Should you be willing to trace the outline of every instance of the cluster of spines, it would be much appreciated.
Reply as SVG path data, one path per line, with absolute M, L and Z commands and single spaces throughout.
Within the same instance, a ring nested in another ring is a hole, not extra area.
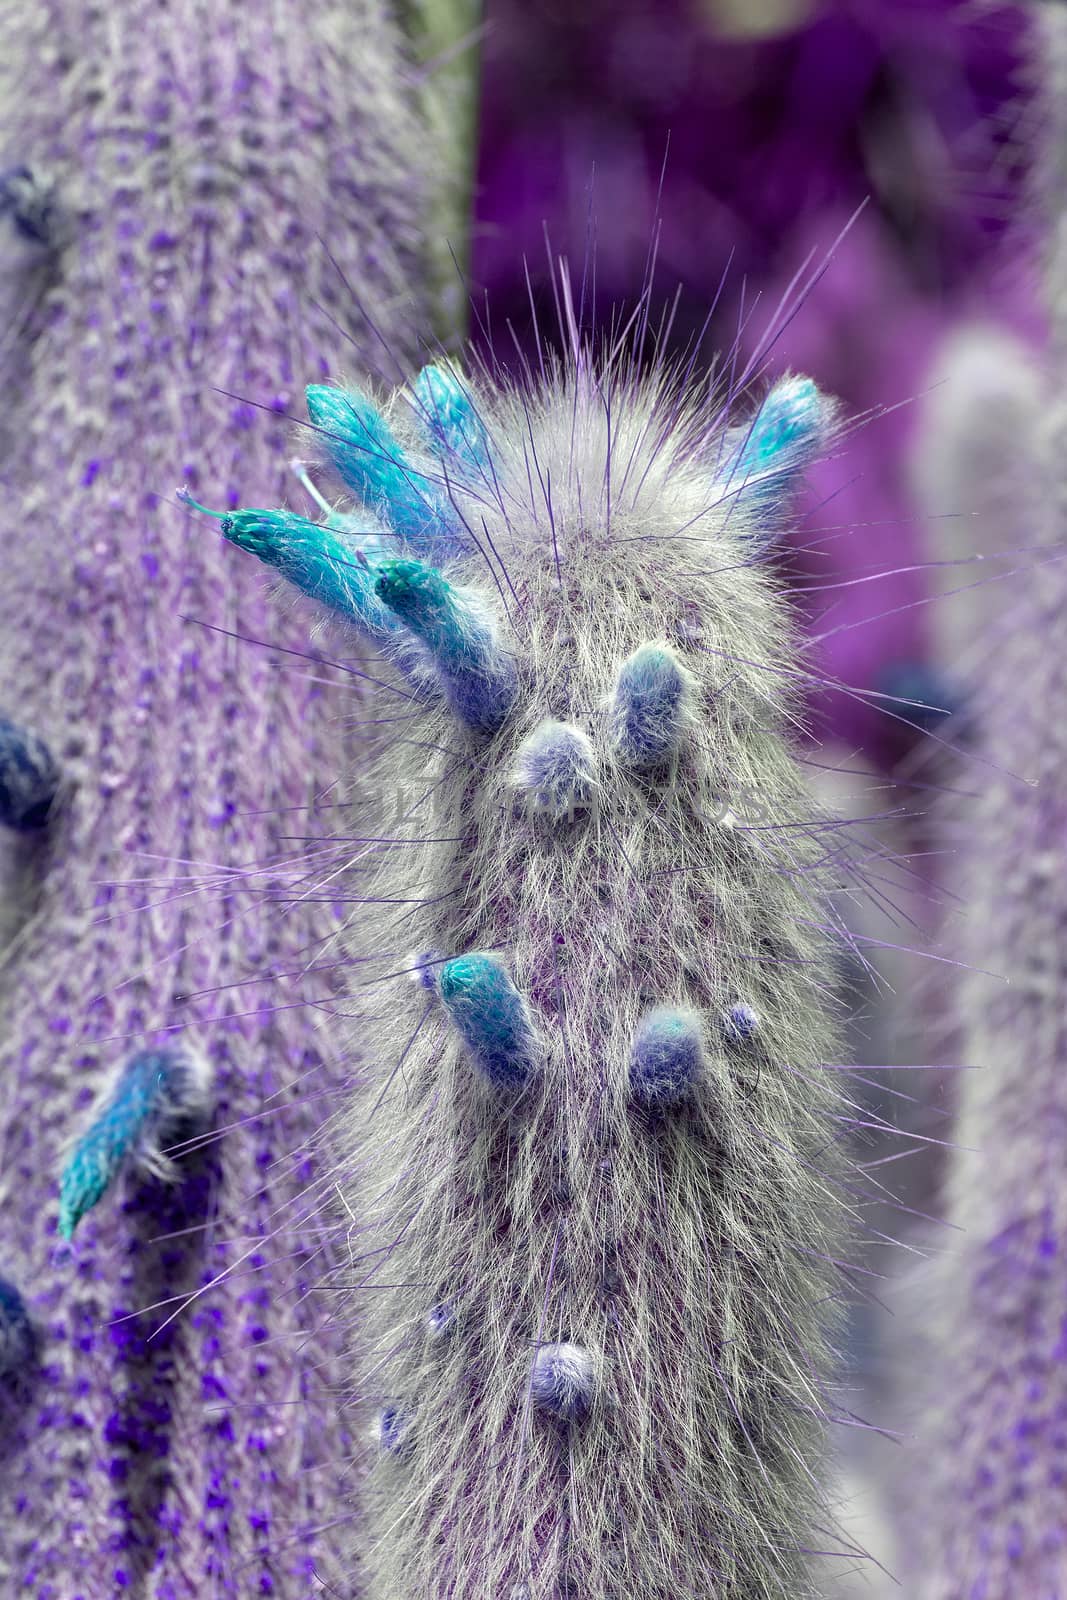
M 592 1358 L 583 1347 L 569 1342 L 545 1343 L 538 1349 L 532 1363 L 530 1383 L 531 1396 L 541 1411 L 564 1423 L 582 1422 L 590 1411 L 594 1396 L 594 1372 Z
M 378 645 L 392 643 L 397 661 L 424 684 L 427 674 L 464 725 L 481 735 L 496 733 L 514 709 L 520 680 L 513 654 L 503 646 L 492 607 L 468 589 L 454 585 L 436 564 L 468 554 L 477 543 L 459 508 L 451 486 L 487 482 L 493 469 L 487 430 L 468 385 L 448 367 L 430 366 L 418 373 L 409 407 L 423 435 L 424 458 L 411 458 L 372 399 L 358 390 L 314 384 L 305 391 L 309 418 L 329 463 L 362 507 L 361 517 L 316 522 L 287 510 L 244 509 L 215 516 L 225 537 L 269 565 L 300 590 L 356 625 Z M 779 536 L 802 473 L 832 435 L 836 407 L 809 379 L 785 378 L 773 387 L 746 427 L 735 430 L 715 477 L 720 499 L 743 493 L 757 504 L 759 533 L 746 536 L 758 556 Z M 618 672 L 609 713 L 618 759 L 638 769 L 659 765 L 677 751 L 691 710 L 690 678 L 668 644 L 654 640 L 636 650 Z M 530 745 L 531 792 L 543 792 L 550 815 L 568 807 L 566 769 L 573 768 L 576 794 L 586 782 L 587 756 L 580 731 L 544 730 Z M 551 769 L 546 784 L 536 780 L 539 766 Z M 205 511 L 183 489 L 179 496 L 197 510 Z
M 687 1096 L 703 1075 L 705 1064 L 702 1022 L 699 1015 L 688 1008 L 664 1005 L 650 1010 L 641 1020 L 633 1041 L 629 1066 L 629 1078 L 631 1093 L 635 1101 L 650 1109 L 677 1105 Z
M 443 699 L 466 728 L 485 739 L 498 733 L 518 704 L 520 680 L 512 655 L 503 648 L 491 606 L 448 577 L 448 558 L 470 550 L 451 486 L 488 481 L 494 470 L 488 435 L 468 387 L 448 370 L 435 366 L 418 375 L 414 411 L 431 464 L 408 456 L 380 411 L 362 394 L 320 386 L 308 389 L 308 410 L 331 465 L 377 523 L 374 556 L 359 563 L 366 576 L 350 595 L 317 574 L 344 564 L 336 548 L 349 542 L 336 526 L 291 519 L 291 513 L 237 512 L 222 520 L 222 532 L 356 624 L 377 645 L 389 630 L 418 643 Z M 671 642 L 652 638 L 623 660 L 601 705 L 606 736 L 599 750 L 577 724 L 546 717 L 523 739 L 512 762 L 511 782 L 530 815 L 559 825 L 596 803 L 599 760 L 640 778 L 681 760 L 698 713 L 694 681 Z M 518 1099 L 538 1080 L 540 1057 L 536 1009 L 514 983 L 504 954 L 475 949 L 449 958 L 434 950 L 411 958 L 411 978 L 440 998 L 468 1062 L 500 1105 Z M 715 482 L 719 500 L 744 490 L 757 509 L 758 534 L 744 528 L 753 554 L 761 553 L 781 531 L 786 506 L 812 456 L 825 447 L 835 416 L 833 405 L 808 380 L 786 379 L 773 389 L 749 425 L 730 434 Z M 627 1070 L 631 1105 L 644 1116 L 658 1118 L 679 1111 L 710 1079 L 704 1016 L 702 1012 L 680 1001 L 646 1007 L 632 1035 Z M 529 1367 L 528 1399 L 544 1417 L 577 1426 L 591 1414 L 596 1396 L 595 1358 L 584 1345 L 565 1339 L 537 1342 Z M 382 1454 L 406 1462 L 416 1446 L 418 1415 L 407 1400 L 393 1398 L 378 1413 L 376 1435 Z M 720 1036 L 728 1051 L 751 1052 L 761 1023 L 754 1006 L 739 998 L 719 1015 Z M 455 1309 L 444 1301 L 422 1313 L 429 1337 L 435 1341 L 455 1327 Z M 391 618 L 388 630 L 367 606 L 371 595 Z
M 220 518 L 220 532 L 236 546 L 272 564 L 282 577 L 320 604 L 358 622 L 370 634 L 388 637 L 399 629 L 398 620 L 377 596 L 373 569 L 364 549 L 326 524 L 317 523 L 285 510 L 238 510 Z M 179 493 L 184 503 L 204 511 L 184 490 Z
M 128 1058 L 97 1102 L 85 1128 L 70 1151 L 60 1182 L 59 1232 L 70 1241 L 79 1222 L 115 1184 L 121 1173 L 129 1169 L 167 1181 L 175 1178 L 175 1164 L 167 1153 L 168 1146 L 204 1127 L 212 1108 L 212 1072 L 207 1060 L 185 1046 L 169 1046 L 137 1052 Z
M 519 679 L 513 657 L 500 647 L 494 619 L 479 606 L 475 596 L 459 592 L 438 570 L 412 557 L 383 560 L 375 579 L 375 594 L 429 652 L 442 693 L 465 725 L 477 732 L 491 734 L 498 730 L 513 707 Z
M 574 724 L 546 718 L 536 727 L 519 748 L 514 762 L 513 781 L 521 807 L 528 815 L 544 818 L 554 824 L 573 817 L 593 804 L 596 791 L 596 759 L 592 743 L 586 733 Z
M 354 390 L 312 384 L 306 391 L 309 418 L 331 466 L 364 508 L 362 520 L 330 518 L 317 523 L 290 511 L 246 509 L 215 515 L 225 538 L 267 563 L 302 592 L 354 623 L 377 644 L 391 646 L 395 659 L 424 689 L 429 678 L 466 727 L 490 735 L 503 724 L 515 702 L 519 676 L 513 656 L 502 647 L 493 611 L 474 594 L 451 583 L 435 563 L 463 553 L 470 547 L 446 491 L 449 475 L 440 458 L 451 459 L 455 481 L 464 482 L 487 465 L 485 430 L 466 388 L 446 368 L 425 368 L 416 383 L 416 413 L 423 427 L 428 460 L 421 465 L 411 460 L 370 398 Z M 195 509 L 205 511 L 183 489 L 179 497 Z
M 479 952 L 458 957 L 442 965 L 438 983 L 441 998 L 476 1067 L 493 1086 L 522 1089 L 536 1069 L 537 1053 L 530 1011 L 508 974 L 503 962 L 492 954 Z
M 657 642 L 641 646 L 624 661 L 618 673 L 610 704 L 611 729 L 617 756 L 621 763 L 641 771 L 658 766 L 677 755 L 692 711 L 692 679 L 670 644 Z

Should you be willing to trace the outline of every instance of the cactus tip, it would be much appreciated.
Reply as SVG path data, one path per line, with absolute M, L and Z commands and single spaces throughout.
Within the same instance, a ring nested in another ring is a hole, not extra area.
M 89 1125 L 75 1144 L 63 1170 L 60 1185 L 59 1233 L 69 1242 L 81 1218 L 97 1204 L 127 1166 L 168 1181 L 176 1177 L 176 1167 L 166 1153 L 166 1147 L 187 1130 L 203 1125 L 210 1113 L 213 1099 L 213 1072 L 207 1058 L 186 1047 L 170 1046 L 162 1049 L 141 1051 L 125 1061 L 94 1109 Z

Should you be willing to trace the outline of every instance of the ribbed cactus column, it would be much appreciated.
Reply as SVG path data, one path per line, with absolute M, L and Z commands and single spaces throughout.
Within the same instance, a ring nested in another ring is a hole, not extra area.
M 925 1600 L 1000 1600 L 1067 1593 L 1067 1542 L 1063 1514 L 1067 1459 L 1067 1194 L 1063 1166 L 1067 1119 L 1067 905 L 1063 891 L 1067 829 L 1067 736 L 1059 710 L 1067 693 L 1067 670 L 1055 643 L 1067 612 L 1067 565 L 1059 550 L 1018 575 L 1015 599 L 993 630 L 987 673 L 973 700 L 984 752 L 1001 770 L 985 770 L 986 792 L 953 834 L 966 856 L 965 905 L 955 955 L 975 969 L 956 996 L 963 1058 L 977 1070 L 961 1074 L 959 1112 L 944 1215 L 958 1230 L 938 1240 L 944 1255 L 935 1274 L 936 1302 L 923 1326 L 937 1345 L 915 1452 L 919 1482 L 902 1534 L 912 1553 L 922 1536 L 913 1592 Z
M 1017 473 L 1024 488 L 998 539 L 999 548 L 1026 550 L 1015 576 L 999 585 L 998 618 L 988 624 L 973 705 L 984 793 L 955 823 L 952 839 L 961 861 L 963 906 L 954 954 L 973 969 L 955 995 L 963 1058 L 977 1069 L 963 1074 L 945 1214 L 959 1231 L 944 1236 L 930 1324 L 937 1345 L 916 1457 L 918 1493 L 903 1531 L 907 1549 L 920 1556 L 907 1588 L 925 1600 L 1009 1600 L 1067 1594 L 1067 1184 L 1064 1180 L 1067 1094 L 1067 734 L 1062 715 L 1067 669 L 1059 642 L 1067 613 L 1067 489 L 1062 382 L 1067 356 L 1067 16 L 1050 5 L 1035 54 L 1051 88 L 1037 126 L 1048 145 L 1045 176 L 1055 216 L 1049 279 L 1053 330 L 1047 440 L 1039 429 L 1010 442 L 997 502 L 1010 507 L 1009 486 Z
M 680 1596 L 791 1600 L 816 1592 L 808 1552 L 826 1548 L 820 1437 L 834 1406 L 824 1388 L 839 1233 L 848 1198 L 836 1141 L 849 1117 L 835 1097 L 833 934 L 827 843 L 784 736 L 799 676 L 789 619 L 763 552 L 786 522 L 800 471 L 833 431 L 834 407 L 810 384 L 787 378 L 732 432 L 712 409 L 611 367 L 597 372 L 586 353 L 530 393 L 498 392 L 440 368 L 394 394 L 378 416 L 364 394 L 335 393 L 327 460 L 340 467 L 348 440 L 389 437 L 387 467 L 348 480 L 380 524 L 366 563 L 378 596 L 423 652 L 414 674 L 403 642 L 354 594 L 348 615 L 402 666 L 386 691 L 381 755 L 360 792 L 378 787 L 390 813 L 360 826 L 357 891 L 382 909 L 354 923 L 355 980 L 368 1085 L 350 1118 L 346 1314 L 361 1335 L 355 1385 L 368 1421 L 357 1459 L 372 1464 L 373 1519 L 359 1528 L 374 1600 L 676 1600 Z M 263 558 L 292 571 L 285 528 Z M 324 562 L 337 559 L 331 528 L 320 528 Z M 412 515 L 412 487 L 440 524 Z
M 350 1446 L 339 1403 L 340 1337 L 314 1287 L 328 1271 L 309 1144 L 349 1072 L 336 1040 L 320 1041 L 335 985 L 319 957 L 336 926 L 321 846 L 361 682 L 306 659 L 310 612 L 272 603 L 262 569 L 233 555 L 174 495 L 174 488 L 305 505 L 289 469 L 295 384 L 350 357 L 370 366 L 410 354 L 418 324 L 418 177 L 393 28 L 378 0 L 158 1 L 1 0 L 3 149 L 47 171 L 73 225 L 37 323 L 20 337 L 20 405 L 3 461 L 0 681 L 5 715 L 44 737 L 62 772 L 63 797 L 40 846 L 36 906 L 0 970 L 0 1269 L 38 1330 L 41 1371 L 28 1385 L 6 1382 L 0 1426 L 0 1590 L 41 1600 L 192 1600 L 225 1596 L 350 1594 L 343 1465 Z M 11 1316 L 2 1343 L 9 1368 L 26 1342 Z M 198 1151 L 207 1114 L 217 1137 Z

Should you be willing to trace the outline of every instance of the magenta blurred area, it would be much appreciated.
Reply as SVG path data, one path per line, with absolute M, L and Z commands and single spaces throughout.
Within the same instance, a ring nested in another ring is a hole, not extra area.
M 906 701 L 949 702 L 957 689 L 930 628 L 932 542 L 912 488 L 910 466 L 927 390 L 947 334 L 966 323 L 994 320 L 1032 341 L 1040 338 L 1029 171 L 1035 109 L 1026 74 L 1026 15 L 1021 7 L 945 0 L 489 0 L 484 44 L 472 269 L 475 341 L 512 369 L 542 341 L 561 343 L 551 276 L 565 260 L 587 332 L 621 323 L 642 291 L 655 242 L 651 325 L 671 318 L 658 352 L 670 356 L 699 348 L 698 372 L 738 346 L 742 362 L 764 352 L 753 394 L 783 369 L 804 370 L 842 399 L 847 417 L 862 419 L 818 472 L 784 563 L 814 644 L 813 672 L 829 681 L 812 692 L 813 725 L 884 771 L 909 751 L 925 718 Z

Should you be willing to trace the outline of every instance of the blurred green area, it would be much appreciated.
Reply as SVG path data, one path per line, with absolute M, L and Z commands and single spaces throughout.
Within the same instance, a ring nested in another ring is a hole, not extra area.
M 429 156 L 437 189 L 431 213 L 427 243 L 435 336 L 447 350 L 456 350 L 466 340 L 469 318 L 468 288 L 470 272 L 471 198 L 477 148 L 480 51 L 484 9 L 482 0 L 398 0 L 399 19 L 411 43 L 431 145 Z

